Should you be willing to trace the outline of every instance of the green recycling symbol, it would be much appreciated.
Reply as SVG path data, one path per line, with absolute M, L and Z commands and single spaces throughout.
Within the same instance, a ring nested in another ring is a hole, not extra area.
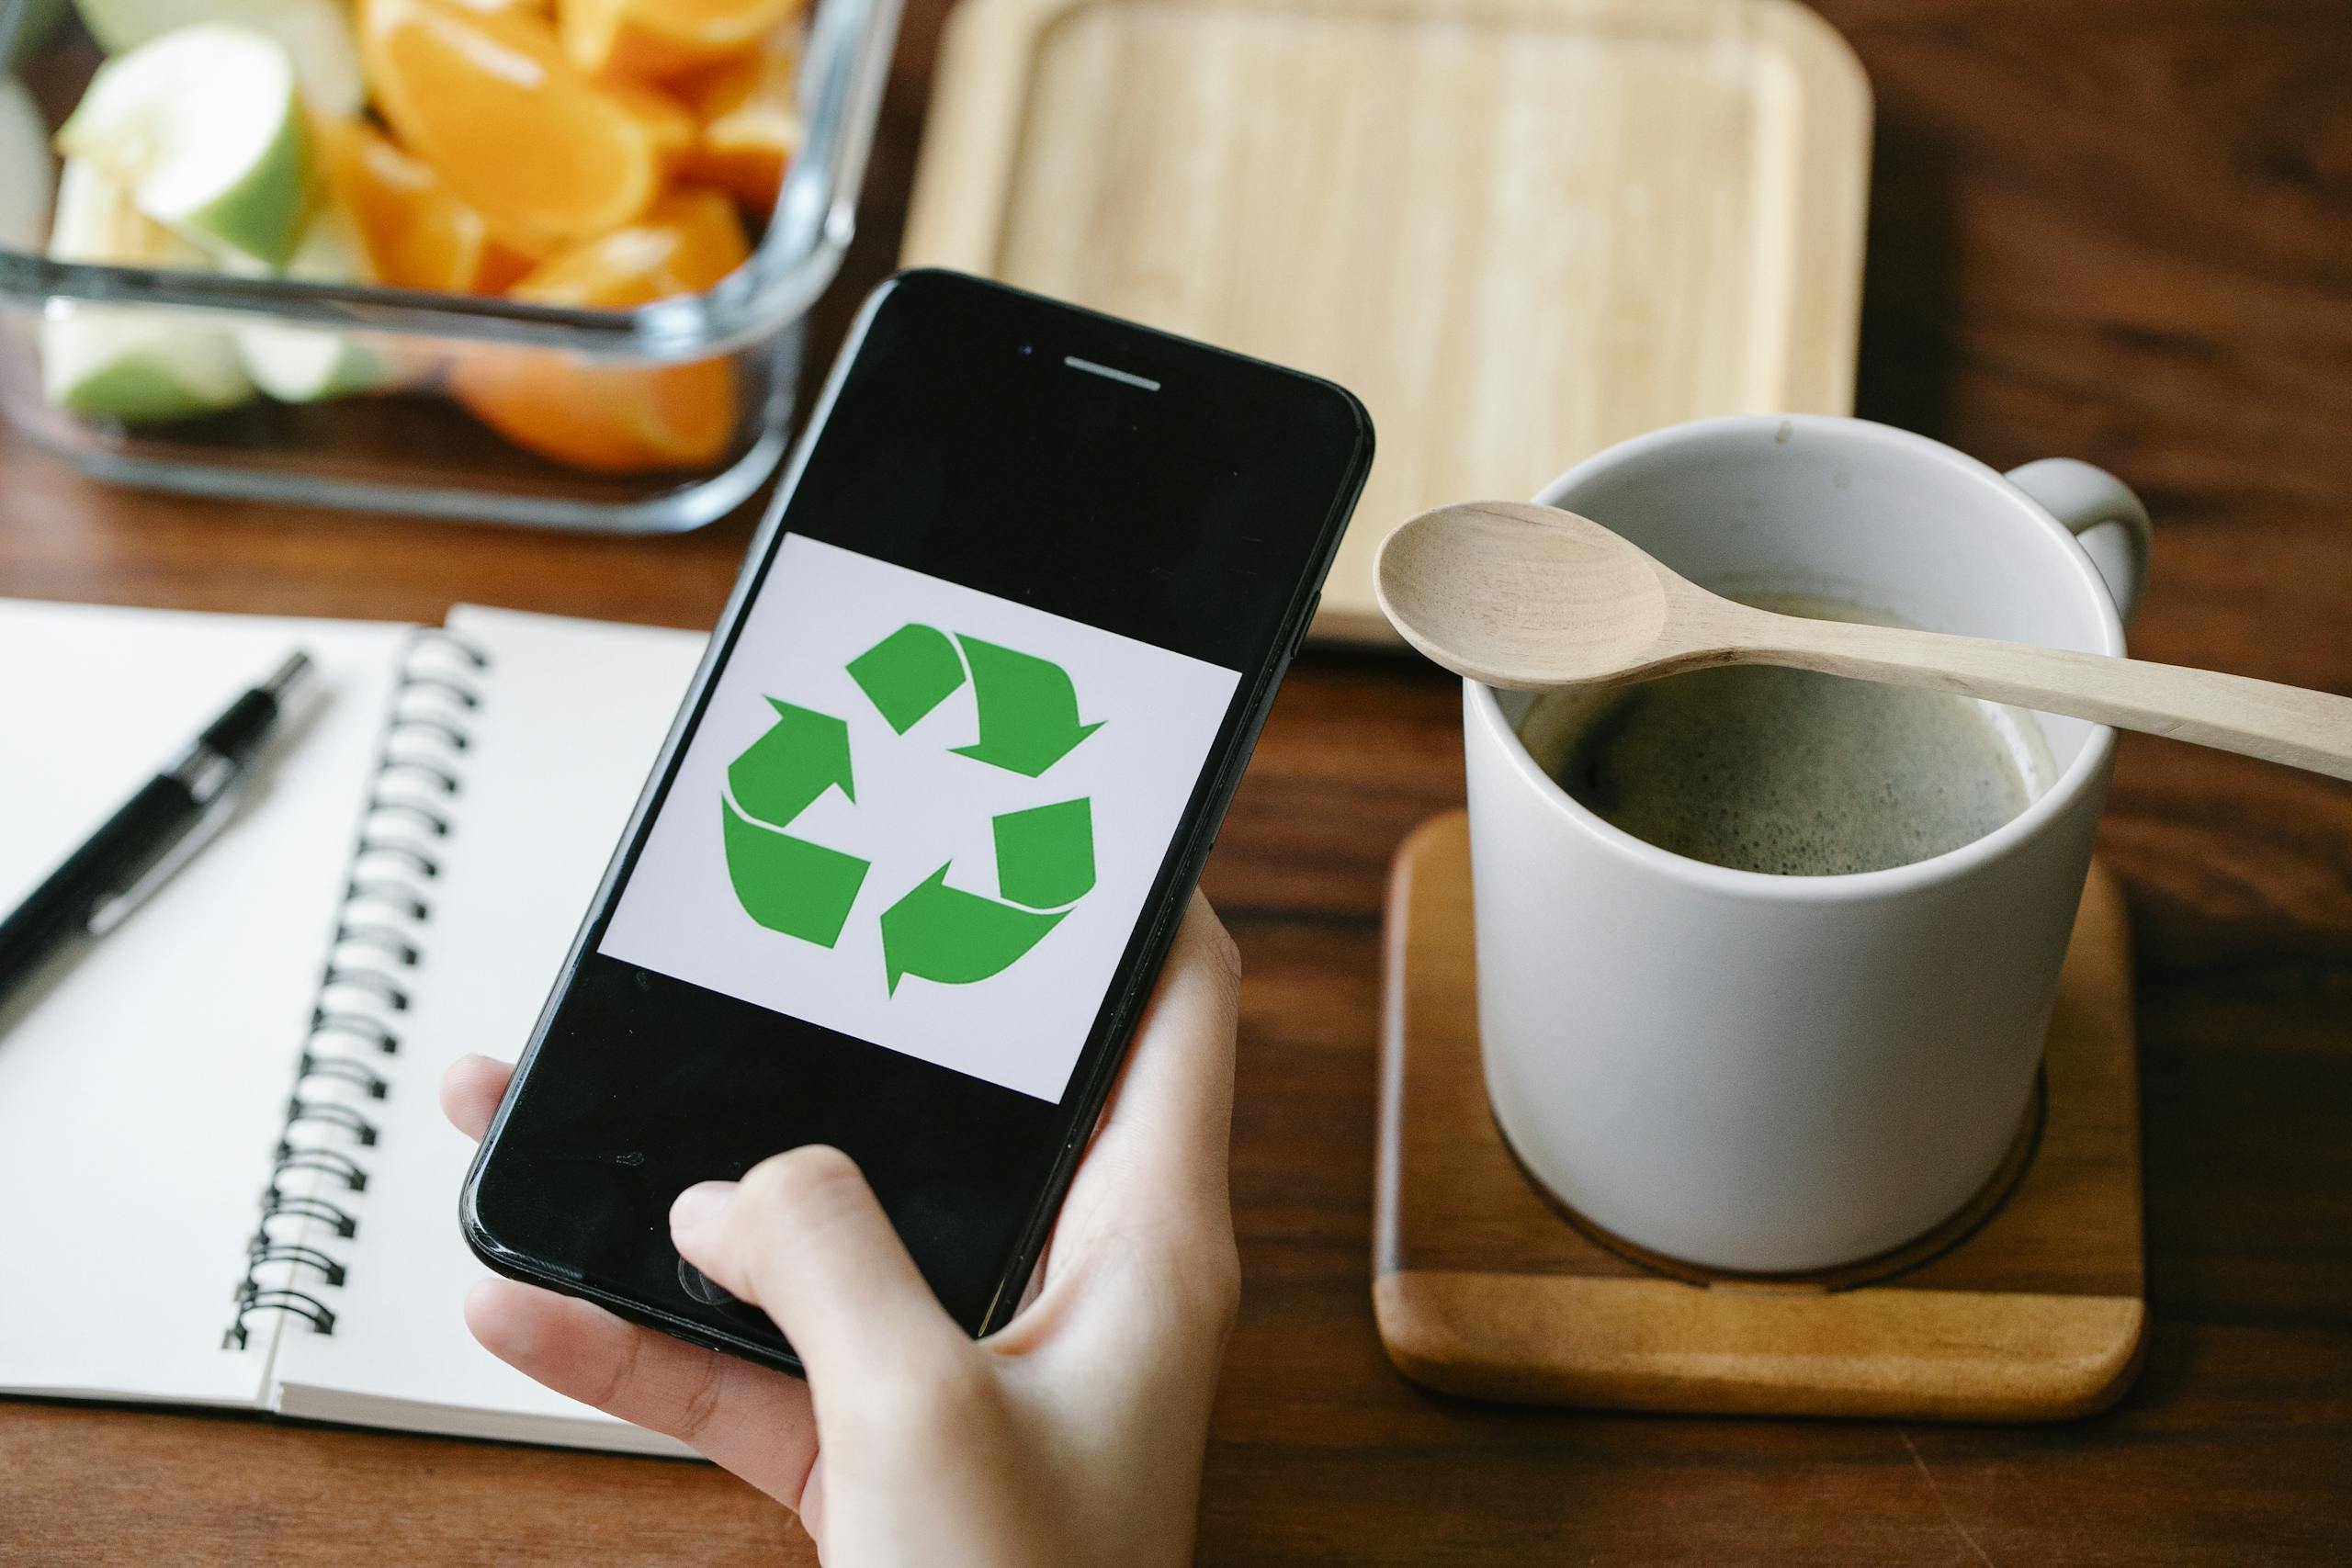
M 722 798 L 725 856 L 734 893 L 747 915 L 763 927 L 830 949 L 836 944 L 871 867 L 865 859 L 789 834 L 792 821 L 834 787 L 854 804 L 856 795 L 848 727 L 844 719 L 769 696 L 775 722 L 729 765 Z M 970 984 L 1001 973 L 1031 950 L 1095 884 L 1091 800 L 1082 796 L 996 816 L 991 821 L 1000 898 L 949 886 L 952 860 L 899 897 L 879 917 L 888 990 L 893 996 L 904 976 L 951 985 Z M 901 735 L 970 682 L 980 739 L 954 751 L 980 764 L 1038 779 L 1101 726 L 1080 722 L 1075 692 L 1068 673 L 1048 660 L 970 637 L 910 622 L 848 662 L 847 671 L 893 732 Z

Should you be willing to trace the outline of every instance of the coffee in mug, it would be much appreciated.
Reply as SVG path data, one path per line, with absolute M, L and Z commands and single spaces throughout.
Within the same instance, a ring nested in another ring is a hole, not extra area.
M 2008 716 L 1865 684 L 1772 671 L 1692 671 L 1563 709 L 1557 700 L 1468 682 L 1464 689 L 1481 1065 L 1497 1122 L 1524 1169 L 1593 1229 L 1684 1265 L 1735 1275 L 1847 1270 L 1928 1237 L 1973 1201 L 2030 1134 L 2035 1084 L 2057 978 L 2084 883 L 2115 739 L 2104 728 L 2060 716 Z M 2144 572 L 2147 525 L 2138 501 L 2110 475 L 2062 458 L 2005 475 L 1929 439 L 1846 418 L 1725 417 L 1671 428 L 1625 442 L 1582 462 L 1536 497 L 1612 528 L 1690 581 L 1736 596 L 1798 592 L 1897 615 L 1927 629 L 2112 655 Z M 1780 864 L 1822 873 L 1867 861 L 1881 867 L 1848 874 L 1767 874 L 1668 852 L 1642 832 L 1703 852 L 1776 798 L 1809 795 L 1817 818 L 1788 832 Z M 1786 765 L 1807 748 L 1832 753 L 1792 784 L 1786 775 L 1709 773 L 1693 762 L 1695 745 L 1724 746 L 1736 762 Z M 1619 822 L 1639 801 L 1657 813 L 1633 832 L 1604 817 L 1606 784 L 1561 766 L 1579 744 L 1616 776 Z M 1953 801 L 1922 799 L 1921 781 L 1961 782 Z M 1839 771 L 1876 749 L 1878 784 Z M 1913 829 L 1966 840 L 1939 852 Z
M 1762 665 L 1711 668 L 1600 693 L 1558 693 L 1534 703 L 1519 730 L 1531 755 L 1572 796 L 1614 828 L 1679 855 L 1736 870 L 1804 876 L 1864 873 L 1925 861 L 1982 838 L 2018 816 L 2051 783 L 2055 769 L 2036 721 L 2025 712 L 1961 695 Z M 1849 602 L 1798 594 L 1740 594 L 1754 608 L 1810 618 L 1895 626 L 1900 618 Z

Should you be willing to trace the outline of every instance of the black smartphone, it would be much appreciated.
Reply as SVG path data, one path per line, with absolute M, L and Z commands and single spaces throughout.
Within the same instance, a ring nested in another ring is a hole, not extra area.
M 464 1189 L 461 1223 L 474 1251 L 499 1272 L 582 1297 L 685 1338 L 797 1371 L 775 1325 L 683 1264 L 668 1242 L 668 1206 L 693 1181 L 734 1178 L 779 1150 L 823 1141 L 854 1157 L 942 1303 L 975 1336 L 999 1326 L 1017 1304 L 1281 678 L 1303 635 L 1372 457 L 1372 428 L 1360 402 L 1332 383 L 959 274 L 919 270 L 886 282 L 862 310 Z

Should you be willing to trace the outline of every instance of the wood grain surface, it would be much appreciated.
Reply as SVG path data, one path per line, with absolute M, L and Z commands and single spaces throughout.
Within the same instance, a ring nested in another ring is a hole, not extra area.
M 1199 1558 L 1213 1564 L 2338 1564 L 2352 1549 L 2352 788 L 2238 758 L 2126 736 L 2100 842 L 2132 904 L 2143 1077 L 2151 1349 L 2138 1386 L 2106 1416 L 2050 1428 L 1633 1416 L 1498 1409 L 1420 1393 L 1387 1365 L 1368 1292 L 1380 907 L 1388 857 L 1411 826 L 1462 798 L 1456 687 L 1405 657 L 1309 653 L 1283 690 L 1206 878 L 1248 963 L 1234 1172 L 1247 1286 L 1209 1450 Z M 1858 408 L 2007 466 L 2058 453 L 2111 467 L 2148 499 L 2159 532 L 2138 653 L 2346 694 L 2352 682 L 2352 7 L 2328 0 L 1823 0 L 1870 70 L 1879 110 Z M 0 1559 L 12 1563 L 782 1564 L 812 1561 L 796 1527 L 730 1477 L 695 1466 L 173 1414 L 0 1404 Z M 284 613 L 435 617 L 453 598 L 684 625 L 714 616 L 744 545 L 746 517 L 677 540 L 608 542 L 120 495 L 84 481 L 15 444 L 0 445 L 0 592 Z M 944 3 L 910 0 L 855 250 L 813 333 L 821 355 L 893 256 Z M 40 1259 L 5 1258 L 5 1289 L 42 1288 Z M 137 1290 L 135 1258 L 114 1279 L 53 1286 Z
M 1869 90 L 1850 52 L 1811 12 L 1785 0 L 970 0 L 948 35 L 907 231 L 906 260 L 973 271 L 1340 380 L 1376 411 L 1380 449 L 1315 618 L 1317 637 L 1394 644 L 1374 597 L 1372 555 L 1388 525 L 1467 496 L 1527 495 L 1591 452 L 1657 426 L 1717 413 L 1851 411 L 1870 129 Z

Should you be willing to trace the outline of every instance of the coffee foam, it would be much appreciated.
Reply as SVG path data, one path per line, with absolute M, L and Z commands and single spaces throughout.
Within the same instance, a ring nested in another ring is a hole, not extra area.
M 2013 818 L 2048 784 L 2055 770 L 2030 716 L 1957 695 L 1755 665 L 1696 671 L 1595 696 L 1566 694 L 1539 700 L 1521 728 L 1531 753 L 1579 801 L 1617 828 L 1679 855 L 1736 869 L 1794 875 L 1847 874 L 1915 863 L 1960 848 Z M 1751 601 L 1780 614 L 1894 625 L 1893 617 L 1839 602 L 1774 594 Z

